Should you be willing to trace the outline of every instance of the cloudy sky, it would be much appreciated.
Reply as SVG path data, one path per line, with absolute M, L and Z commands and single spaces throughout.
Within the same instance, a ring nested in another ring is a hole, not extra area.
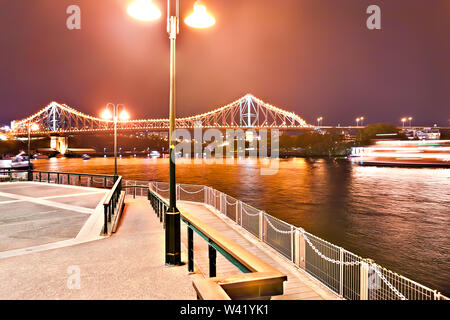
M 449 126 L 450 115 L 450 0 L 398 0 L 394 1 L 362 0 L 203 0 L 217 20 L 216 26 L 208 30 L 194 30 L 182 24 L 177 46 L 178 89 L 178 116 L 185 116 L 207 111 L 235 100 L 249 92 L 266 101 L 300 115 L 308 122 L 313 124 L 318 116 L 324 116 L 324 125 L 353 124 L 356 117 L 364 115 L 368 122 L 398 122 L 402 116 L 414 116 L 416 124 L 430 125 L 436 123 Z M 165 19 L 150 23 L 136 22 L 127 15 L 126 10 L 129 0 L 0 0 L 0 123 L 7 124 L 12 120 L 24 118 L 54 100 L 74 107 L 85 113 L 97 115 L 107 102 L 125 103 L 133 118 L 156 118 L 168 116 L 169 62 L 169 43 L 165 27 Z M 368 30 L 366 8 L 372 4 L 380 5 L 382 14 L 382 30 Z M 73 3 L 81 7 L 81 30 L 66 29 L 67 7 Z M 191 11 L 194 0 L 181 0 L 183 18 Z M 165 9 L 165 1 L 153 0 L 161 9 Z

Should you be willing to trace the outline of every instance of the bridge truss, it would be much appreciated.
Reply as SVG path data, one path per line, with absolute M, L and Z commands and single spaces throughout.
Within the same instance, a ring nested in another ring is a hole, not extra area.
M 209 112 L 189 117 L 176 119 L 176 127 L 182 129 L 193 129 L 198 127 L 224 129 L 238 128 L 269 129 L 298 129 L 310 127 L 301 117 L 297 115 L 266 103 L 252 95 L 248 94 L 232 103 Z M 39 125 L 39 131 L 33 133 L 34 135 L 45 134 L 62 134 L 91 133 L 112 131 L 114 127 L 113 121 L 90 116 L 80 112 L 66 105 L 53 102 L 28 118 L 12 122 L 12 130 L 15 135 L 27 135 L 29 125 L 35 123 Z M 167 131 L 169 127 L 169 119 L 151 119 L 147 120 L 118 121 L 118 131 Z

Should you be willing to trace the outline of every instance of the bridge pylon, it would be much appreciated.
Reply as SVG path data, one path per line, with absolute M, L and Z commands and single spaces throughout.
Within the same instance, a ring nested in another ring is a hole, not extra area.
M 68 151 L 68 137 L 62 136 L 51 136 L 50 143 L 50 147 L 58 152 L 63 155 Z

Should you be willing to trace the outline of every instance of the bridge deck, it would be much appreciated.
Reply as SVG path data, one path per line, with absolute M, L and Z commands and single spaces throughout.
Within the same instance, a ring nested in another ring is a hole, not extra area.
M 217 215 L 209 208 L 203 204 L 179 201 L 177 206 L 188 213 L 195 216 L 233 241 L 272 266 L 288 276 L 288 280 L 285 284 L 284 291 L 284 295 L 273 297 L 274 300 L 330 300 L 340 299 L 326 287 L 312 279 L 309 275 L 298 269 L 293 265 L 282 257 L 274 250 L 269 246 L 261 242 L 242 228 L 227 218 Z M 207 242 L 194 232 L 194 258 L 196 269 L 206 277 L 209 273 L 208 246 Z M 217 254 L 217 276 L 222 276 L 239 273 L 240 271 L 220 254 Z M 187 227 L 182 222 L 182 242 L 187 248 Z

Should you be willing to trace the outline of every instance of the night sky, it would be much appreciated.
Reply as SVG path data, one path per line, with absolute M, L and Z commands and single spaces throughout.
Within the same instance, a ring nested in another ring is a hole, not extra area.
M 215 27 L 208 30 L 194 30 L 182 24 L 177 44 L 178 92 L 177 116 L 187 116 L 206 111 L 233 101 L 249 92 L 267 102 L 297 113 L 312 124 L 319 115 L 324 117 L 323 125 L 351 125 L 357 116 L 365 116 L 367 122 L 391 122 L 400 124 L 399 119 L 404 116 L 414 116 L 414 124 L 449 126 L 450 112 L 450 0 L 444 0 L 234 0 L 203 0 L 217 20 Z M 169 42 L 165 27 L 165 1 L 154 0 L 163 11 L 163 18 L 156 22 L 144 23 L 132 20 L 126 13 L 128 0 L 0 0 L 0 124 L 8 124 L 11 120 L 24 118 L 54 100 L 71 106 L 83 112 L 97 116 L 107 102 L 125 103 L 133 119 L 168 117 L 169 75 Z M 66 8 L 72 4 L 80 5 L 82 12 L 82 30 L 69 31 L 66 27 Z M 366 8 L 373 4 L 380 5 L 382 12 L 382 30 L 369 31 L 366 26 Z M 182 18 L 191 11 L 194 0 L 182 0 Z

